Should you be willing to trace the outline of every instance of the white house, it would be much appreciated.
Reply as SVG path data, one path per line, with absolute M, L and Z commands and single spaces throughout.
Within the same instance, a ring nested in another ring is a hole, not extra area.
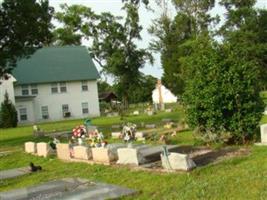
M 6 90 L 7 91 L 11 100 L 15 103 L 16 108 L 18 112 L 18 119 L 20 123 L 30 123 L 44 121 L 58 120 L 89 117 L 100 116 L 97 83 L 99 76 L 98 72 L 86 48 L 79 46 L 68 46 L 66 47 L 47 47 L 37 50 L 30 58 L 20 60 L 12 73 L 15 79 L 10 79 L 7 81 L 2 81 L 0 88 L 0 102 L 3 101 L 3 96 Z

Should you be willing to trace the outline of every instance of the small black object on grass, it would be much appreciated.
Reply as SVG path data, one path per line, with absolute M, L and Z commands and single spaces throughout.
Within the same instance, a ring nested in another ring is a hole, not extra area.
M 42 170 L 42 167 L 40 166 L 35 166 L 31 161 L 30 166 L 30 171 L 32 172 L 36 172 Z

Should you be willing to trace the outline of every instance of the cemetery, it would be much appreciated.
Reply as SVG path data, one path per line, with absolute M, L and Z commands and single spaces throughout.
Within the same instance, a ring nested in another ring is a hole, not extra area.
M 122 197 L 129 199 L 147 198 L 150 190 L 154 192 L 158 185 L 143 188 L 131 183 L 137 174 L 142 176 L 138 185 L 142 185 L 143 177 L 157 177 L 163 181 L 167 181 L 164 177 L 173 181 L 180 177 L 193 176 L 201 170 L 211 170 L 230 163 L 236 159 L 250 158 L 254 147 L 228 146 L 217 148 L 194 144 L 193 140 L 187 138 L 191 134 L 186 124 L 177 118 L 163 112 L 159 114 L 161 118 L 156 118 L 152 121 L 132 121 L 132 123 L 120 123 L 112 121 L 106 128 L 101 121 L 92 120 L 90 124 L 79 125 L 81 121 L 70 122 L 68 131 L 54 130 L 49 135 L 36 136 L 32 127 L 27 127 L 27 136 L 30 130 L 32 135 L 19 142 L 15 152 L 9 152 L 7 144 L 3 146 L 1 160 L 10 164 L 0 168 L 0 180 L 4 189 L 0 189 L 0 199 L 27 199 L 31 198 L 68 199 L 74 198 L 85 199 L 109 199 Z M 266 123 L 260 126 L 261 132 L 259 143 L 255 144 L 255 148 L 264 146 L 266 142 Z M 21 188 L 18 184 L 11 184 L 15 180 L 30 181 L 30 183 Z M 21 164 L 13 162 L 16 155 L 23 156 L 25 160 Z M 28 166 L 28 162 L 34 162 L 37 171 L 33 171 Z M 115 172 L 119 178 L 115 178 L 110 182 L 110 177 Z M 102 173 L 111 174 L 103 177 Z M 33 177 L 41 177 L 35 181 Z M 160 195 L 160 190 L 155 194 Z M 133 119 L 139 117 L 133 115 Z M 47 126 L 40 124 L 42 128 Z M 121 182 L 120 177 L 126 184 Z M 57 134 L 63 132 L 64 134 Z

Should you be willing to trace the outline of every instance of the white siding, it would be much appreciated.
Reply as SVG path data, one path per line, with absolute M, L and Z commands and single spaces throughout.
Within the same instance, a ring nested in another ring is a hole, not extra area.
M 1 84 L 0 85 L 0 105 L 4 100 L 4 96 L 6 92 L 8 93 L 9 97 L 9 98 L 13 103 L 14 105 L 15 101 L 14 96 L 14 91 L 13 82 L 17 81 L 11 76 L 8 80 L 6 80 L 0 79 Z
M 67 93 L 60 93 L 52 94 L 51 89 L 51 84 L 37 84 L 38 91 L 38 95 L 33 99 L 34 119 L 36 121 L 46 121 L 42 119 L 41 106 L 48 106 L 49 118 L 48 120 L 58 120 L 78 118 L 91 117 L 100 116 L 99 105 L 97 86 L 97 81 L 88 81 L 88 91 L 82 91 L 81 81 L 74 81 L 72 82 L 66 82 L 67 89 Z M 68 104 L 70 113 L 71 113 L 71 118 L 63 118 L 62 107 L 63 104 Z M 89 114 L 83 115 L 82 112 L 82 103 L 88 102 L 89 108 Z M 15 90 L 15 94 L 21 96 L 21 87 L 16 85 Z

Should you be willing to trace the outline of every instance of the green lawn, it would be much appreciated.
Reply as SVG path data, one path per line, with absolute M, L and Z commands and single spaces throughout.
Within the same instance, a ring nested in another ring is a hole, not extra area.
M 234 158 L 230 158 L 216 164 L 210 164 L 196 169 L 189 173 L 181 172 L 173 174 L 164 174 L 156 172 L 135 171 L 125 167 L 108 166 L 100 165 L 90 165 L 83 163 L 64 163 L 53 157 L 47 158 L 41 158 L 23 153 L 23 142 L 32 139 L 32 126 L 24 126 L 14 129 L 0 130 L 0 150 L 6 150 L 16 148 L 17 152 L 0 158 L 0 170 L 26 166 L 31 161 L 45 168 L 42 172 L 0 182 L 0 191 L 5 191 L 11 189 L 18 188 L 65 177 L 78 177 L 87 178 L 96 181 L 100 181 L 132 188 L 141 192 L 137 195 L 125 199 L 187 199 L 212 199 L 266 199 L 267 195 L 267 147 L 247 146 L 243 148 L 251 149 L 251 154 Z M 136 123 L 140 123 L 140 121 L 160 123 L 163 118 L 171 118 L 177 121 L 182 118 L 182 111 L 175 113 L 160 113 L 154 116 L 150 117 L 143 115 L 135 117 L 127 117 L 128 120 Z M 40 125 L 45 131 L 70 129 L 83 121 L 81 120 L 42 124 Z M 121 124 L 119 117 L 113 118 L 99 118 L 93 119 L 93 124 L 98 125 L 108 132 L 110 124 Z M 191 131 L 187 131 L 177 134 L 173 141 L 178 144 L 194 144 L 194 140 Z M 267 123 L 267 116 L 264 116 L 261 123 Z

